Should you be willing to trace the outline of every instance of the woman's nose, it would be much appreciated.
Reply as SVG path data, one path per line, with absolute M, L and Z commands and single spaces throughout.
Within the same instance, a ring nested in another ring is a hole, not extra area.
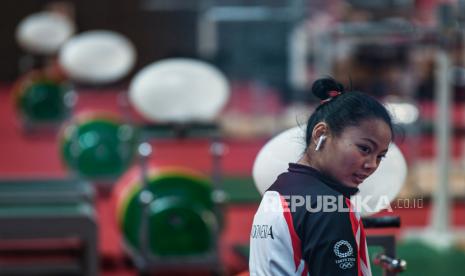
M 375 157 L 371 157 L 367 159 L 364 164 L 364 168 L 368 170 L 374 170 L 376 169 L 378 165 L 377 158 Z

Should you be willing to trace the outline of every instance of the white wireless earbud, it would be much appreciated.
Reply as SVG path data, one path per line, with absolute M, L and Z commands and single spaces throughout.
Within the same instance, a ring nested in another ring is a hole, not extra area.
M 316 146 L 315 151 L 318 151 L 321 147 L 321 146 L 325 140 L 326 138 L 325 134 L 324 136 L 323 134 L 321 137 L 320 135 L 318 142 Z

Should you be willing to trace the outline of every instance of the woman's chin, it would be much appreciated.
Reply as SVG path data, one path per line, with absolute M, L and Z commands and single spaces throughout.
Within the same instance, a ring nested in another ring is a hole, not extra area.
M 359 186 L 362 182 L 356 181 L 347 181 L 343 183 L 346 185 L 346 186 L 354 188 L 358 188 Z

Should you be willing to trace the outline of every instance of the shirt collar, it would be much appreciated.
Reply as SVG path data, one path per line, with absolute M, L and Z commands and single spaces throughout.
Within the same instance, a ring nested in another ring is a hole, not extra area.
M 359 192 L 359 189 L 354 187 L 349 187 L 335 180 L 324 174 L 312 167 L 306 165 L 294 163 L 289 163 L 288 171 L 293 172 L 302 173 L 314 176 L 320 180 L 325 184 L 330 187 L 341 193 L 346 197 L 350 197 Z

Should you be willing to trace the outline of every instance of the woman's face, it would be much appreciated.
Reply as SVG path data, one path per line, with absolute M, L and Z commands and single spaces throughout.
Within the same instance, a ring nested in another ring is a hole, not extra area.
M 328 137 L 324 144 L 321 151 L 320 170 L 346 185 L 352 187 L 356 187 L 360 184 L 377 169 L 382 159 L 387 152 L 392 136 L 389 126 L 383 121 L 379 119 L 368 119 L 363 121 L 360 125 L 346 127 L 340 135 Z

